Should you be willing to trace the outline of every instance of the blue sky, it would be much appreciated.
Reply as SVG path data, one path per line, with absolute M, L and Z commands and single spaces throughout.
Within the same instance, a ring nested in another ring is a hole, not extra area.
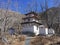
M 41 11 L 40 3 L 42 3 L 43 5 L 45 5 L 44 0 L 10 0 L 9 8 L 10 10 L 17 11 L 21 13 L 24 14 L 32 10 L 36 10 L 37 12 L 40 12 Z M 7 3 L 8 1 L 7 0 L 0 0 L 0 5 L 1 5 L 0 7 L 2 6 L 3 7 L 5 8 L 7 7 Z M 54 4 L 53 4 L 53 1 L 51 0 L 48 1 L 48 6 L 50 8 L 53 7 Z M 35 5 L 35 3 L 38 3 Z M 4 6 L 2 6 L 3 4 Z M 36 10 L 37 7 L 37 10 Z M 16 6 L 16 5 L 18 5 Z M 37 6 L 36 6 L 37 5 Z

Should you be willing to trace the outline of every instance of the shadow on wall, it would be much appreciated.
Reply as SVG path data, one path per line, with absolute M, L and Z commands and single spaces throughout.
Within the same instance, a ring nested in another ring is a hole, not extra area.
M 24 34 L 28 36 L 35 36 L 35 33 L 27 31 L 26 32 L 22 32 L 22 34 Z

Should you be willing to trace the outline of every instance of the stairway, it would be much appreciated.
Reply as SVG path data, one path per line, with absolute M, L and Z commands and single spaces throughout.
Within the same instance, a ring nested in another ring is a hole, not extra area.
M 29 37 L 27 37 L 25 41 L 25 45 L 30 45 L 30 42 L 31 38 Z

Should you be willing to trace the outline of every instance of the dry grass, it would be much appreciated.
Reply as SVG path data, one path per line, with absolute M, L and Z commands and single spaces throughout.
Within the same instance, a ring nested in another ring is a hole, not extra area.
M 25 45 L 25 36 L 23 35 L 16 35 L 18 36 L 14 35 L 10 36 L 12 35 L 6 35 L 6 38 L 8 42 L 4 43 L 4 45 Z
M 5 44 L 1 41 L 3 40 L 0 40 L 0 45 L 4 45 Z
M 45 37 L 37 36 L 37 37 L 31 40 L 30 45 L 49 45 L 55 43 L 60 42 L 60 37 L 56 36 L 49 37 Z

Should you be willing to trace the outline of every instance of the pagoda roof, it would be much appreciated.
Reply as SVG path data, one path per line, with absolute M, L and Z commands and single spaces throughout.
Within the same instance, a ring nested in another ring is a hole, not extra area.
M 35 14 L 33 15 L 38 15 L 36 12 L 32 11 L 24 15 Z
M 43 25 L 41 23 L 34 21 L 30 22 L 22 22 L 21 24 L 33 23 L 35 23 L 41 25 Z
M 21 18 L 23 19 L 27 19 L 32 18 L 40 20 L 41 19 L 37 17 L 39 16 L 33 16 L 29 17 Z

